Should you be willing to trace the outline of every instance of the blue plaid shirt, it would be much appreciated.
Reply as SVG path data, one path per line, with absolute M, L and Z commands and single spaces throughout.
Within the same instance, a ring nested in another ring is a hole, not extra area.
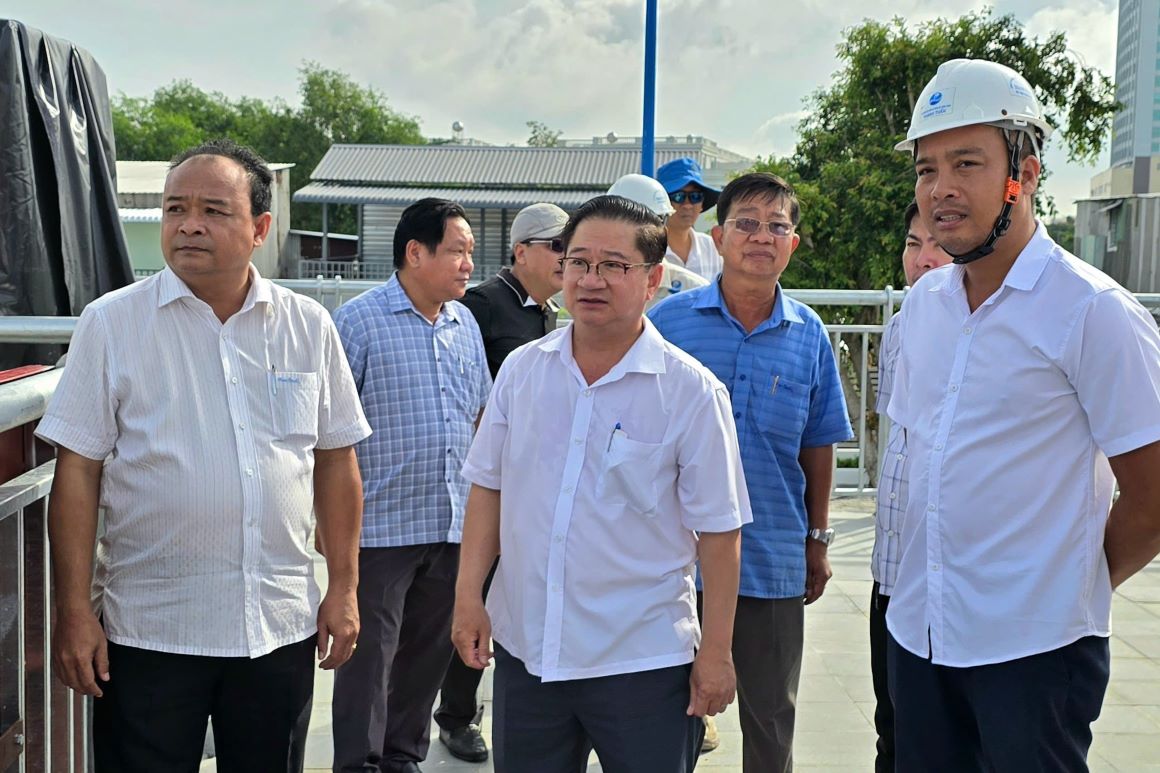
M 728 387 L 732 399 L 745 475 L 755 520 L 742 528 L 740 595 L 761 598 L 788 598 L 802 596 L 805 591 L 805 542 L 808 523 L 805 502 L 806 479 L 798 458 L 802 448 L 825 446 L 853 437 L 833 352 L 824 324 L 812 309 L 786 296 L 779 286 L 771 317 L 748 334 L 727 309 L 717 281 L 710 285 L 671 296 L 648 313 L 664 337 L 702 362 Z
M 395 275 L 386 283 L 337 308 L 334 317 L 373 435 L 355 446 L 365 491 L 361 542 L 362 547 L 388 547 L 460 541 L 469 483 L 459 474 L 474 434 L 474 423 L 489 394 L 492 383 L 478 325 L 466 307 L 455 301 L 445 303 L 434 325 L 416 309 Z
M 873 580 L 879 583 L 879 595 L 891 596 L 897 574 L 901 545 L 901 532 L 908 500 L 908 452 L 905 433 L 897 422 L 889 422 L 888 441 L 884 456 L 880 461 L 876 514 L 875 535 L 871 566 Z M 878 363 L 879 383 L 876 410 L 880 419 L 884 418 L 893 392 L 894 377 L 901 344 L 901 312 L 891 319 L 884 329 Z

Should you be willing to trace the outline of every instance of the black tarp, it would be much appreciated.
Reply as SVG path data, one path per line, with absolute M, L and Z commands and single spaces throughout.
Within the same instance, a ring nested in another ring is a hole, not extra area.
M 113 127 L 104 72 L 86 50 L 15 21 L 0 19 L 0 315 L 76 316 L 93 298 L 134 281 L 117 208 Z M 53 364 L 62 352 L 60 346 L 0 344 L 0 370 L 23 364 Z

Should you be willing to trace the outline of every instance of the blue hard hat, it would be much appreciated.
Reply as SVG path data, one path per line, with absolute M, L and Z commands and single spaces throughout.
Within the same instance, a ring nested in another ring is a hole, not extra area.
M 715 206 L 721 191 L 705 184 L 702 178 L 702 170 L 700 165 L 694 158 L 679 158 L 663 165 L 657 171 L 656 178 L 669 194 L 675 193 L 691 183 L 700 188 L 705 194 L 702 210 L 706 211 Z

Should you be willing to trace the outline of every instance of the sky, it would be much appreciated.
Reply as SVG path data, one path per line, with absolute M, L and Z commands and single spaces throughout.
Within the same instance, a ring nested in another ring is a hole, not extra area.
M 343 72 L 385 93 L 394 109 L 418 118 L 425 136 L 450 137 L 452 121 L 463 122 L 466 136 L 497 144 L 522 144 L 528 136 L 526 121 L 542 121 L 568 138 L 641 134 L 644 0 L 235 0 L 215 4 L 177 0 L 4 0 L 0 16 L 20 21 L 88 49 L 106 72 L 110 92 L 142 97 L 177 79 L 188 79 L 204 90 L 296 103 L 298 69 L 306 59 Z M 750 156 L 789 155 L 810 94 L 828 86 L 838 66 L 835 51 L 846 29 L 870 17 L 884 22 L 895 14 L 914 24 L 982 9 L 988 3 L 959 0 L 894 0 L 889 10 L 867 17 L 865 0 L 802 0 L 792 3 L 763 0 L 660 0 L 656 135 L 705 135 L 724 147 Z M 997 15 L 1013 13 L 1033 36 L 1064 30 L 1072 53 L 1111 77 L 1114 73 L 1117 9 L 1115 0 L 1015 0 L 989 3 Z M 1090 177 L 1108 164 L 1106 150 L 1094 168 L 1068 164 L 1063 149 L 1050 145 L 1044 164 L 1053 172 L 1045 187 L 1064 215 L 1075 211 L 1071 201 L 1088 194 Z

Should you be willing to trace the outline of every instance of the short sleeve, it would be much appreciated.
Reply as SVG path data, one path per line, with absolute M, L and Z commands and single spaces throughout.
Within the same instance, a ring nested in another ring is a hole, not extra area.
M 1077 323 L 1069 337 L 1063 358 L 1063 366 L 1087 416 L 1095 442 L 1107 456 L 1114 457 L 1160 440 L 1160 338 L 1155 321 L 1136 300 L 1121 290 L 1107 290 L 1094 297 Z
M 341 448 L 355 444 L 371 435 L 371 429 L 365 417 L 350 366 L 336 327 L 329 319 L 323 317 L 321 321 L 322 348 L 321 385 L 317 447 L 321 449 Z
M 875 408 L 876 413 L 885 415 L 894 387 L 894 377 L 900 345 L 899 331 L 901 319 L 900 314 L 892 317 L 883 332 L 877 361 L 878 384 Z
M 61 379 L 36 430 L 38 436 L 54 445 L 66 448 L 92 460 L 103 460 L 113 451 L 117 437 L 117 403 L 114 392 L 109 338 L 101 309 L 90 306 L 82 312 L 71 340 Z
M 689 416 L 689 421 L 678 439 L 680 445 L 677 450 L 678 470 L 677 486 L 683 525 L 690 530 L 713 533 L 731 531 L 753 521 L 750 502 L 744 476 L 730 398 L 724 386 L 717 386 Z
M 835 357 L 823 327 L 818 338 L 817 367 L 817 379 L 811 390 L 809 412 L 801 443 L 803 448 L 819 447 L 850 439 L 853 434 L 849 419 Z
M 361 392 L 366 368 L 367 350 L 367 344 L 360 319 L 356 315 L 357 304 L 352 302 L 339 307 L 334 313 L 333 319 L 356 389 Z
M 502 460 L 508 432 L 509 390 L 511 368 L 504 367 L 498 374 L 475 435 L 462 469 L 462 476 L 471 483 L 493 490 L 500 490 L 502 482 Z M 490 376 L 485 365 L 482 370 L 490 386 Z

